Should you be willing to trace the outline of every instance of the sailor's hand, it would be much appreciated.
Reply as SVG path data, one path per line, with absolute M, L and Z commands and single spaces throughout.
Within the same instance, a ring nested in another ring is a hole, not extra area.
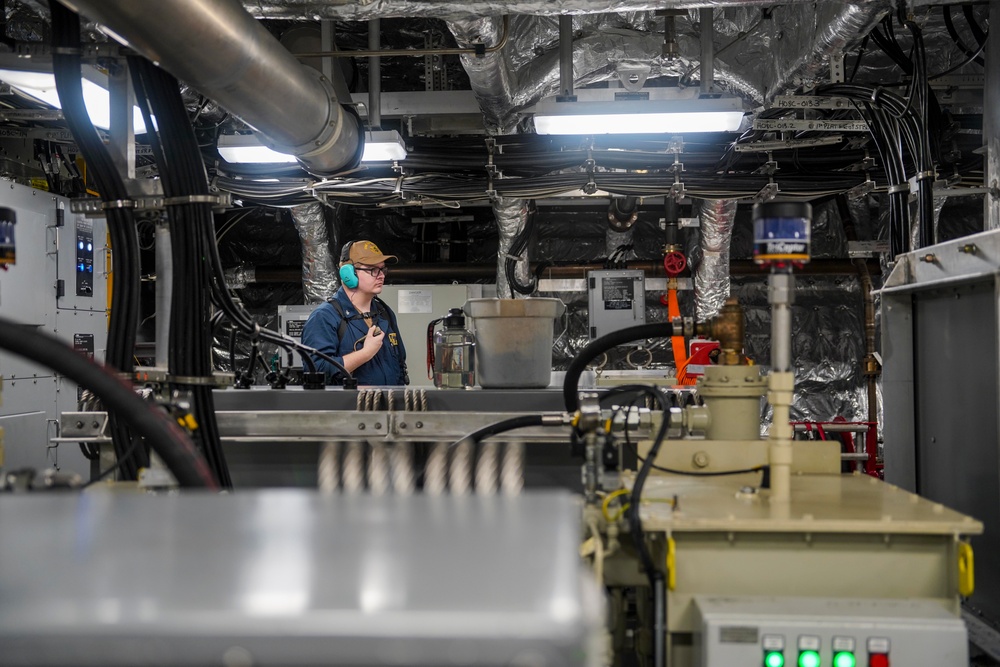
M 369 330 L 364 340 L 363 347 L 362 349 L 372 357 L 374 357 L 382 346 L 384 341 L 384 333 L 377 325 L 373 325 Z

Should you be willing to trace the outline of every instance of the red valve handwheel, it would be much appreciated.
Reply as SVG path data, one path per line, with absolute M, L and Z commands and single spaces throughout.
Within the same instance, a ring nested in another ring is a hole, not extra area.
M 687 264 L 686 257 L 682 252 L 673 251 L 665 255 L 663 262 L 665 271 L 669 277 L 675 277 L 685 270 Z

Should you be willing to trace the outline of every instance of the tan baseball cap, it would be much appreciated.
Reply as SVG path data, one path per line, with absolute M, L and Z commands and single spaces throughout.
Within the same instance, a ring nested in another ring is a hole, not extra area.
M 397 257 L 392 255 L 384 255 L 378 247 L 373 242 L 366 240 L 360 240 L 355 242 L 350 246 L 349 255 L 349 262 L 353 264 L 358 264 L 375 265 L 382 262 L 391 263 L 398 261 Z

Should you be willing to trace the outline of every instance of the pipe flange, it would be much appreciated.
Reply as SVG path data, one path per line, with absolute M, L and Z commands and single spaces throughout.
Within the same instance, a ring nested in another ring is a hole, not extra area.
M 271 141 L 263 132 L 260 136 L 262 143 L 273 150 L 294 155 L 308 171 L 327 174 L 355 167 L 360 159 L 361 151 L 358 146 L 363 142 L 360 130 L 360 123 L 356 116 L 346 112 L 336 95 L 331 83 L 321 72 L 307 68 L 316 77 L 326 96 L 330 100 L 328 116 L 321 132 L 311 140 L 302 144 L 291 146 Z

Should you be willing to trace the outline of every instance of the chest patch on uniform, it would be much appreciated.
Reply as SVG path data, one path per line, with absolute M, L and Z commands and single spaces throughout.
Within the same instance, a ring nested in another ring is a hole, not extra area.
M 388 335 L 389 340 L 390 344 L 394 346 L 398 345 L 397 334 L 394 332 L 390 332 Z

